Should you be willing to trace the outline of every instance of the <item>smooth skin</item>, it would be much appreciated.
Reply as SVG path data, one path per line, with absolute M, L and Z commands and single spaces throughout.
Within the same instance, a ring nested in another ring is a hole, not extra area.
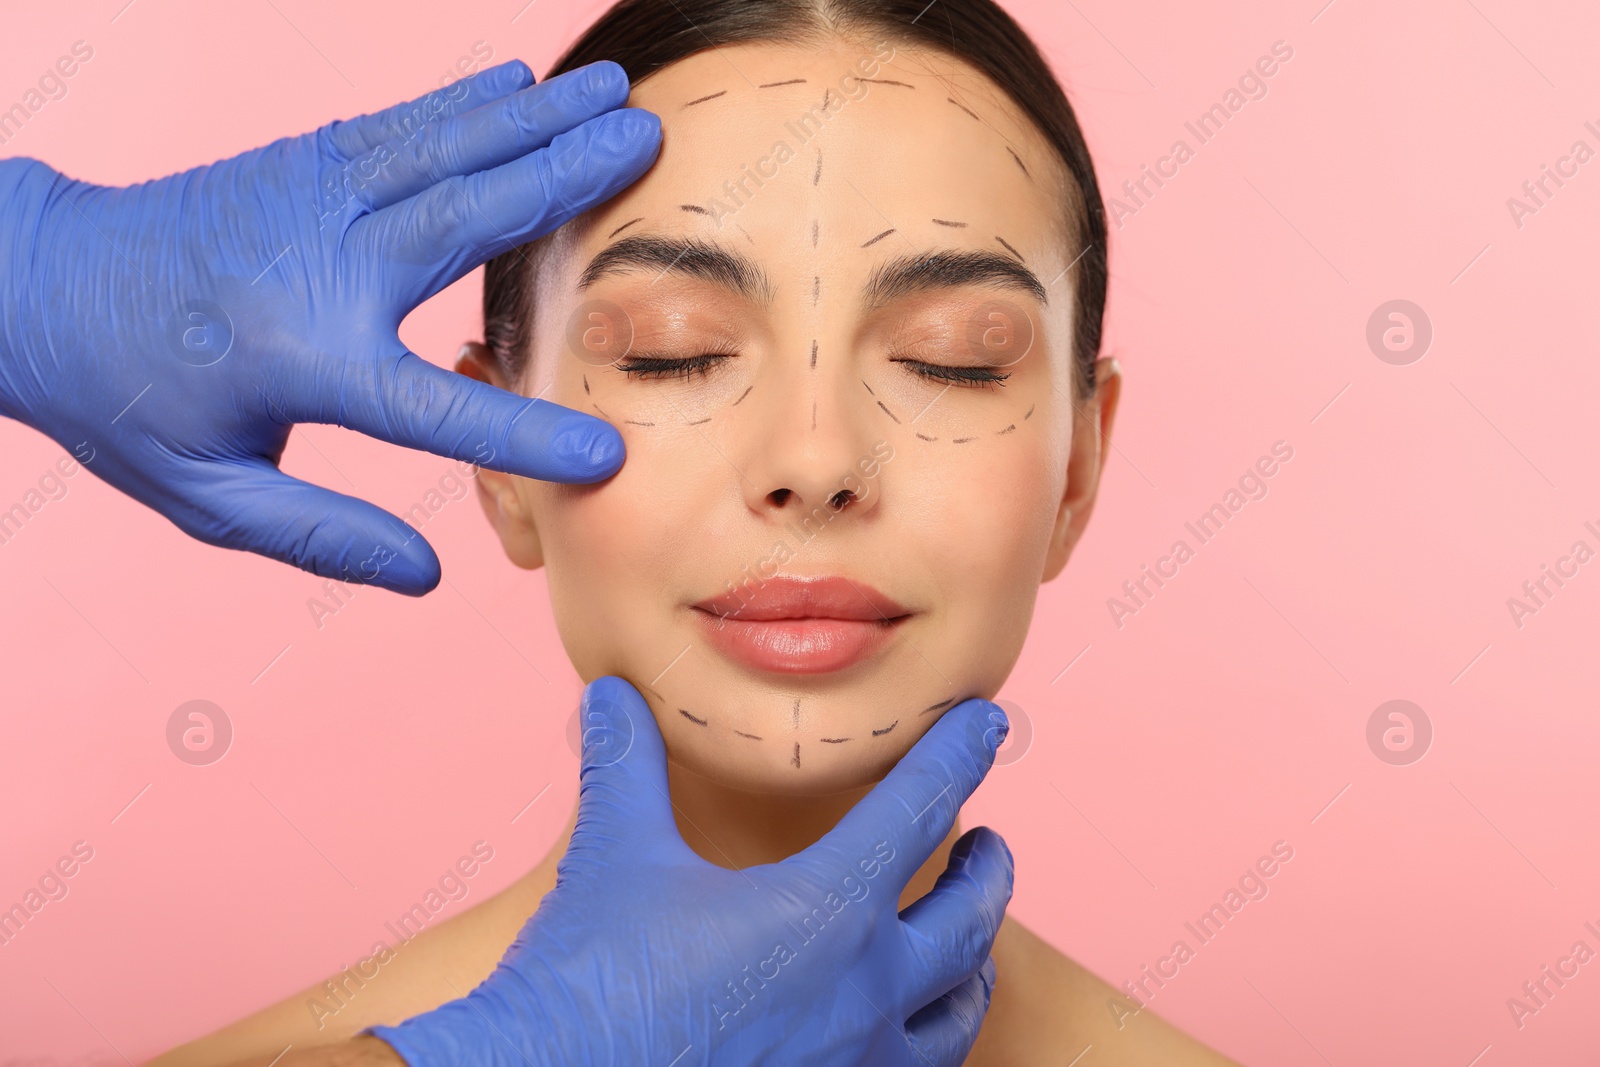
M 660 142 L 656 116 L 624 107 L 629 80 L 616 64 L 599 63 L 536 86 L 526 65 L 512 61 L 404 104 L 170 177 L 122 189 L 75 181 L 32 159 L 0 160 L 0 411 L 50 435 L 92 471 L 206 542 L 259 553 L 328 576 L 420 596 L 440 581 L 439 561 L 420 534 L 380 508 L 286 476 L 277 467 L 295 422 L 332 422 L 397 443 L 528 477 L 580 483 L 604 479 L 622 463 L 622 438 L 606 421 L 442 370 L 403 348 L 395 329 L 411 309 L 496 253 L 550 231 L 623 188 L 651 164 Z M 682 957 L 711 916 L 743 911 L 730 898 L 668 893 L 648 939 L 589 929 L 572 965 L 646 971 Z M 974 957 L 954 960 L 965 983 L 979 973 L 992 936 L 991 912 L 1009 898 L 1009 870 L 942 917 L 944 934 L 972 937 Z M 823 985 L 799 983 L 753 1014 L 805 1011 Z M 349 1062 L 394 1058 L 387 1045 L 370 1038 L 324 1054 Z M 532 1042 L 582 1022 L 553 1016 L 569 1000 L 549 998 L 544 1033 L 509 1032 Z M 540 936 L 576 941 L 583 924 L 545 916 Z M 668 799 L 651 789 L 637 816 L 664 820 Z M 977 1022 L 969 1003 L 966 1020 L 934 1044 L 969 1041 Z M 894 1031 L 887 1022 L 869 1020 L 854 1038 Z M 671 882 L 641 868 L 635 872 L 659 894 Z M 846 963 L 839 955 L 818 952 L 817 965 Z M 594 863 L 621 845 L 591 848 Z
M 1064 221 L 1065 170 L 1023 115 L 982 74 L 949 57 L 841 39 L 817 45 L 748 44 L 714 49 L 673 65 L 634 87 L 630 103 L 664 115 L 663 153 L 644 180 L 556 235 L 540 255 L 530 370 L 513 383 L 481 345 L 467 345 L 456 369 L 480 381 L 596 411 L 620 427 L 630 460 L 612 480 L 589 488 L 555 487 L 483 470 L 478 496 L 512 562 L 545 569 L 563 644 L 583 678 L 617 674 L 639 685 L 661 725 L 678 830 L 700 857 L 730 869 L 778 861 L 814 843 L 940 719 L 940 707 L 997 693 L 1022 649 L 1039 584 L 1060 574 L 1092 514 L 1122 383 L 1115 360 L 1097 360 L 1093 396 L 1074 396 L 1070 372 L 1074 238 Z M 996 986 L 970 1065 L 1063 1063 L 1106 1064 L 1228 1064 L 1145 1009 L 1128 1018 L 1126 997 L 1006 917 L 995 943 Z M 891 595 L 909 610 L 880 654 L 830 675 L 771 675 L 713 649 L 694 605 L 722 591 L 788 538 L 787 574 L 849 576 Z M 513 888 L 423 935 L 431 941 L 386 977 L 384 1009 L 425 1010 L 451 995 L 445 987 L 487 975 L 530 909 L 552 888 L 567 837 Z M 307 991 L 217 1036 L 205 1063 L 247 1046 L 257 1054 L 310 1038 Z M 875 286 L 896 261 L 939 252 L 1007 256 L 1039 279 L 1043 299 L 1009 271 L 978 270 L 932 285 Z M 818 106 L 826 87 L 838 106 L 824 126 L 728 215 L 711 202 Z M 578 285 L 594 255 L 637 235 L 708 245 L 674 265 L 631 263 Z M 574 346 L 598 300 L 627 331 L 628 353 L 611 361 Z M 1001 360 L 971 344 L 973 324 L 1033 338 L 1025 356 Z M 899 904 L 909 905 L 934 884 L 958 832 L 955 828 L 908 884 Z M 852 494 L 820 535 L 801 541 L 794 529 L 844 487 Z M 953 384 L 928 368 L 1004 371 L 1004 382 Z M 337 1019 L 350 1032 L 378 1015 L 358 998 Z M 859 464 L 881 441 L 893 451 L 870 475 Z M 756 270 L 742 286 L 726 267 L 735 253 Z M 841 80 L 870 68 L 877 83 Z M 719 355 L 683 374 L 683 360 Z

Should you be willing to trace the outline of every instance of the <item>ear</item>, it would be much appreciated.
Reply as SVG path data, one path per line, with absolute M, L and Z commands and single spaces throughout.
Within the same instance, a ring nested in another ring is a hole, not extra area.
M 1050 581 L 1061 572 L 1090 518 L 1110 441 L 1121 385 L 1120 366 L 1113 357 L 1096 360 L 1094 368 L 1096 383 L 1093 398 L 1075 402 L 1072 439 L 1065 491 L 1047 552 L 1042 581 Z
M 528 504 L 514 475 L 478 467 L 475 480 L 478 499 L 485 513 L 500 539 L 507 557 L 520 568 L 536 569 L 542 565 L 542 546 Z M 459 373 L 502 389 L 512 390 L 491 350 L 482 343 L 468 342 L 460 349 L 455 370 Z

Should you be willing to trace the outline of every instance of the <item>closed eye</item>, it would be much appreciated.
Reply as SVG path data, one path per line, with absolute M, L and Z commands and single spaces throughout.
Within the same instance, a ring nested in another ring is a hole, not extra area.
M 633 356 L 620 362 L 615 366 L 629 377 L 642 380 L 676 378 L 689 379 L 694 376 L 706 377 L 721 362 L 734 357 L 724 353 L 704 353 L 687 357 L 667 357 Z
M 945 384 L 971 388 L 986 388 L 992 386 L 1003 386 L 1010 373 L 999 373 L 992 368 L 979 366 L 953 366 L 929 363 L 915 359 L 901 358 L 890 361 L 902 364 L 911 372 L 925 379 Z

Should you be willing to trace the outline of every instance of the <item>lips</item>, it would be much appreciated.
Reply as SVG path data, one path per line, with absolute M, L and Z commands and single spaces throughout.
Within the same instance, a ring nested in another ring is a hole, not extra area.
M 776 673 L 824 673 L 846 669 L 874 655 L 888 643 L 897 627 L 912 613 L 903 605 L 865 583 L 831 575 L 806 578 L 780 575 L 759 584 L 749 583 L 737 590 L 692 605 L 712 644 L 729 657 L 757 670 Z

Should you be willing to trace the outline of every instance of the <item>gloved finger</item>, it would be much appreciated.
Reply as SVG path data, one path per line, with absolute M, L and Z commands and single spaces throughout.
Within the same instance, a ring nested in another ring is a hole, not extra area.
M 625 104 L 630 90 L 628 76 L 619 65 L 606 61 L 579 68 L 440 122 L 430 123 L 403 146 L 388 142 L 351 165 L 358 174 L 373 174 L 361 191 L 370 210 L 377 210 L 408 198 L 448 178 L 470 174 L 506 163 L 547 145 L 556 136 Z
M 916 1013 L 906 1024 L 906 1038 L 915 1055 L 912 1061 L 926 1067 L 954 1067 L 964 1062 L 976 1039 L 990 1004 L 997 971 L 992 957 L 987 959 L 979 970 L 949 992 Z
M 585 484 L 609 478 L 621 465 L 625 449 L 620 434 L 610 423 L 547 401 L 525 397 L 437 366 L 406 350 L 398 358 L 373 361 L 335 375 L 308 377 L 292 387 L 282 406 L 295 422 L 333 422 L 393 444 L 541 480 Z
M 489 258 L 540 237 L 626 188 L 652 165 L 660 148 L 660 119 L 649 111 L 621 107 L 553 138 L 549 146 L 497 167 L 442 182 L 409 199 L 362 218 L 353 225 L 360 239 L 346 252 L 361 262 L 382 261 L 394 264 L 394 289 L 388 296 L 408 310 L 432 296 Z
M 1013 890 L 1014 873 L 1013 860 L 1000 835 L 986 827 L 977 827 L 963 835 L 952 848 L 947 866 L 930 892 L 900 912 L 913 962 L 907 970 L 906 988 L 913 1007 L 928 1003 L 970 978 L 989 956 Z
M 412 526 L 370 503 L 290 477 L 267 462 L 239 463 L 189 461 L 206 468 L 188 480 L 205 487 L 203 494 L 166 512 L 185 532 L 207 543 L 256 553 L 325 577 L 355 584 L 370 584 L 417 597 L 435 588 L 441 577 L 440 561 L 429 544 Z
M 353 160 L 389 141 L 408 137 L 417 129 L 448 115 L 459 114 L 534 84 L 533 72 L 520 60 L 512 60 L 476 72 L 472 75 L 406 102 L 349 120 L 336 121 L 328 127 L 328 136 L 335 149 L 347 160 Z
M 573 835 L 562 864 L 592 862 L 609 869 L 622 859 L 637 860 L 643 851 L 675 853 L 679 859 L 694 857 L 677 830 L 669 794 L 665 746 L 650 706 L 633 686 L 618 676 L 603 676 L 586 686 L 580 708 L 582 756 L 578 813 Z
M 827 836 L 782 864 L 828 870 L 874 858 L 885 867 L 893 900 L 947 835 L 961 807 L 987 773 L 1005 731 L 1004 712 L 988 701 L 974 699 L 961 702 L 943 715 L 870 793 L 854 806 Z

